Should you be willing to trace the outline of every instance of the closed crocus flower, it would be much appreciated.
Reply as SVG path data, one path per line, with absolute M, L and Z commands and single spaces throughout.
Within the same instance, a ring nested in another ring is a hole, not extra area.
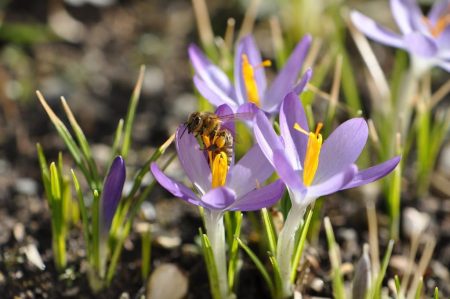
M 320 131 L 323 125 L 319 123 L 313 132 L 309 131 L 304 109 L 297 95 L 290 92 L 283 101 L 280 112 L 280 124 L 281 138 L 275 132 L 271 124 L 263 112 L 257 114 L 254 128 L 255 136 L 263 152 L 274 167 L 279 176 L 285 183 L 291 196 L 292 206 L 278 240 L 277 257 L 285 286 L 284 291 L 286 295 L 290 294 L 289 276 L 291 271 L 291 262 L 295 234 L 307 206 L 317 198 L 341 190 L 355 187 L 369 183 L 383 177 L 393 170 L 400 161 L 400 157 L 396 157 L 373 167 L 359 171 L 355 163 L 366 143 L 368 135 L 368 129 L 366 121 L 361 118 L 354 118 L 342 123 L 324 142 Z
M 234 165 L 234 158 L 229 166 L 227 162 L 228 158 L 225 152 L 220 152 L 211 160 L 205 155 L 205 151 L 201 149 L 196 138 L 191 134 L 183 134 L 186 126 L 182 125 L 178 129 L 176 135 L 176 146 L 179 159 L 184 171 L 194 187 L 195 192 L 189 187 L 165 175 L 158 167 L 156 163 L 151 164 L 151 171 L 158 182 L 168 191 L 174 195 L 190 203 L 204 208 L 205 226 L 214 254 L 219 279 L 220 289 L 223 299 L 228 297 L 228 290 L 225 251 L 225 239 L 223 221 L 223 212 L 228 211 L 252 211 L 271 206 L 278 201 L 285 189 L 284 184 L 279 180 L 265 186 L 260 186 L 273 172 L 273 168 L 257 145 L 252 148 Z M 228 115 L 232 113 L 231 108 L 222 106 L 216 114 L 221 115 Z
M 434 66 L 438 66 L 450 72 L 450 0 L 437 1 L 430 10 L 427 16 L 423 15 L 420 9 L 414 0 L 390 0 L 391 12 L 401 33 L 396 33 L 378 24 L 373 20 L 358 12 L 354 11 L 351 14 L 351 20 L 360 31 L 370 38 L 380 43 L 390 46 L 403 49 L 409 52 L 413 59 L 415 65 L 417 76 Z
M 234 112 L 242 112 L 255 111 L 254 106 L 259 108 L 268 113 L 272 114 L 277 113 L 283 98 L 288 92 L 293 91 L 298 93 L 302 92 L 310 78 L 312 73 L 309 68 L 298 83 L 297 80 L 310 46 L 311 42 L 311 38 L 308 34 L 298 43 L 284 66 L 280 71 L 271 84 L 267 87 L 265 68 L 271 65 L 270 61 L 266 60 L 262 61 L 261 55 L 252 36 L 247 36 L 241 39 L 237 46 L 235 53 L 234 70 L 234 84 L 230 81 L 225 73 L 217 66 L 211 63 L 208 59 L 196 45 L 189 46 L 189 56 L 195 71 L 194 84 L 199 91 L 211 104 L 218 106 L 225 104 L 229 105 Z

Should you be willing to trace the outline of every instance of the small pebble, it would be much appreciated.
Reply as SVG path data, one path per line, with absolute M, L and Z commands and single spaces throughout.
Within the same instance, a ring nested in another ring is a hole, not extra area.
M 27 195 L 29 196 L 36 195 L 38 190 L 38 186 L 36 182 L 32 179 L 23 177 L 22 178 L 18 178 L 15 183 L 15 187 L 16 191 L 20 194 Z
M 158 236 L 155 241 L 158 244 L 162 247 L 168 249 L 173 249 L 180 246 L 182 241 L 180 237 L 176 236 Z
M 180 271 L 176 265 L 172 264 L 162 264 L 155 269 L 148 282 L 147 289 L 147 298 L 150 299 L 180 299 L 184 297 L 187 293 L 188 289 L 188 281 L 186 276 Z
M 18 242 L 22 242 L 24 238 L 25 234 L 25 228 L 23 224 L 21 223 L 17 223 L 14 225 L 13 232 L 14 237 Z

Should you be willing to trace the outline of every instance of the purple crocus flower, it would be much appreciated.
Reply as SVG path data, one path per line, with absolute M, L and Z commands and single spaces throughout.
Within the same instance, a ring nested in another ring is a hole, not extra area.
M 282 100 L 287 93 L 291 91 L 302 92 L 310 78 L 312 73 L 311 69 L 308 69 L 296 85 L 297 78 L 301 69 L 311 43 L 311 36 L 306 35 L 297 45 L 283 68 L 275 78 L 269 87 L 267 87 L 266 76 L 264 67 L 270 66 L 270 61 L 262 61 L 260 53 L 252 36 L 247 36 L 241 39 L 236 48 L 234 66 L 234 86 L 223 71 L 209 60 L 196 45 L 190 45 L 189 50 L 189 56 L 195 71 L 194 84 L 201 94 L 213 105 L 218 106 L 225 104 L 229 105 L 234 112 L 242 112 L 255 111 L 253 104 L 260 108 L 267 113 L 277 113 Z
M 369 183 L 383 177 L 392 171 L 400 161 L 400 157 L 396 157 L 378 165 L 359 171 L 355 163 L 366 143 L 368 135 L 368 127 L 366 121 L 361 118 L 354 118 L 342 123 L 322 144 L 321 125 L 320 123 L 314 132 L 309 132 L 306 116 L 302 105 L 296 93 L 289 93 L 283 101 L 280 112 L 280 125 L 281 137 L 276 134 L 271 124 L 264 113 L 260 112 L 256 115 L 254 129 L 255 137 L 263 152 L 274 167 L 279 176 L 285 183 L 291 196 L 292 206 L 278 240 L 277 257 L 283 281 L 287 283 L 283 288 L 285 295 L 290 295 L 291 287 L 289 278 L 291 271 L 291 261 L 296 232 L 307 206 L 319 197 L 339 191 Z
M 107 235 L 111 226 L 113 218 L 117 209 L 119 203 L 122 196 L 122 192 L 126 176 L 126 172 L 125 163 L 121 156 L 117 156 L 113 161 L 105 180 L 101 197 L 100 221 L 101 225 L 101 233 L 102 235 L 106 234 Z
M 417 66 L 419 74 L 428 69 L 434 66 L 438 66 L 450 72 L 450 0 L 445 0 L 437 1 L 433 6 L 426 17 L 422 13 L 415 1 L 411 0 L 390 0 L 391 11 L 401 33 L 397 34 L 390 30 L 381 26 L 371 19 L 360 13 L 355 11 L 351 12 L 351 20 L 359 30 L 372 39 L 383 44 L 394 47 L 403 49 L 409 52 Z
M 201 148 L 196 138 L 191 134 L 183 134 L 185 128 L 183 124 L 178 128 L 175 141 L 179 159 L 183 169 L 197 192 L 177 181 L 165 175 L 158 167 L 156 163 L 151 163 L 151 171 L 155 179 L 167 190 L 174 195 L 190 203 L 204 208 L 204 217 L 206 230 L 214 255 L 221 298 L 228 298 L 228 288 L 225 251 L 225 237 L 223 221 L 223 215 L 225 211 L 249 211 L 256 210 L 273 205 L 281 196 L 285 188 L 281 180 L 276 181 L 265 186 L 260 186 L 273 172 L 273 168 L 257 145 L 252 148 L 235 165 L 233 158 L 230 166 L 228 166 L 226 153 L 222 152 L 210 160 Z M 231 108 L 225 105 L 218 108 L 217 115 L 228 115 L 232 113 Z
M 182 134 L 184 130 L 184 124 L 178 128 L 176 135 L 176 146 L 180 162 L 190 181 L 192 182 L 197 193 L 193 192 L 190 188 L 172 179 L 164 174 L 158 167 L 156 163 L 151 164 L 151 170 L 155 178 L 161 185 L 175 196 L 180 198 L 192 204 L 197 205 L 209 210 L 228 211 L 249 211 L 256 210 L 273 205 L 280 197 L 284 189 L 283 183 L 278 180 L 266 186 L 261 187 L 259 184 L 264 182 L 273 172 L 273 168 L 258 146 L 251 148 L 241 160 L 235 164 L 233 162 L 229 167 L 224 185 L 213 187 L 213 178 L 210 165 L 196 138 L 191 134 Z M 232 114 L 230 108 L 221 110 L 222 115 Z

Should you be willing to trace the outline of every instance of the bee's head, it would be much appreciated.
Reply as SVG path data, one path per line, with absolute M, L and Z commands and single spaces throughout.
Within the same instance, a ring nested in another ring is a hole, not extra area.
M 189 134 L 190 133 L 195 132 L 199 130 L 202 126 L 202 124 L 203 122 L 199 112 L 195 112 L 191 114 L 190 115 L 187 122 L 186 121 L 186 126 Z

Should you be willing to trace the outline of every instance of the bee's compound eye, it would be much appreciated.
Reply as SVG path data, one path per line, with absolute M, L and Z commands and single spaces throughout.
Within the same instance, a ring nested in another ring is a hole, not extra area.
M 195 117 L 193 122 L 195 127 L 197 127 L 201 122 L 201 118 L 199 117 Z

